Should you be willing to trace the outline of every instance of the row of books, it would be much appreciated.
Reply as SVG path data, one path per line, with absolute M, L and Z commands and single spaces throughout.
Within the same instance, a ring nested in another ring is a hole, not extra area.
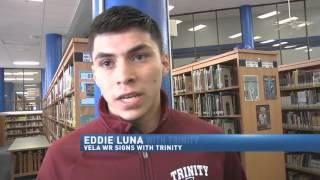
M 292 171 L 288 171 L 287 175 L 288 180 L 314 180 L 314 178 L 310 176 L 303 174 L 299 173 L 301 172 Z
M 290 72 L 282 73 L 281 73 L 279 77 L 280 79 L 280 86 L 289 86 L 301 84 L 320 84 L 320 69 L 310 70 L 304 70 L 299 69 Z
M 33 172 L 37 172 L 39 169 L 41 165 L 41 163 L 45 155 L 45 150 L 43 149 L 41 150 L 36 150 L 19 152 L 15 152 L 15 162 L 14 173 L 16 174 L 20 174 Z
M 174 109 L 178 110 L 179 111 L 189 113 L 193 113 L 193 101 L 192 96 L 177 96 L 179 97 L 174 97 Z
M 192 71 L 192 76 L 194 83 L 193 82 L 194 87 L 193 87 L 195 92 L 201 92 L 209 90 L 217 89 L 232 86 L 233 82 L 233 79 L 231 75 L 232 71 L 232 66 L 228 66 L 217 64 L 218 65 L 213 65 L 208 67 Z
M 175 95 L 177 94 L 184 93 L 188 93 L 192 92 L 192 83 L 191 74 L 183 74 L 181 75 L 173 76 L 173 91 Z
M 221 128 L 223 129 L 225 134 L 234 134 L 238 132 L 236 132 L 237 126 L 236 121 L 228 119 L 209 119 L 206 121 L 211 124 Z
M 42 121 L 31 121 L 26 123 L 24 122 L 19 121 L 21 122 L 13 123 L 8 123 L 6 124 L 6 128 L 12 128 L 23 127 L 27 128 L 27 127 L 42 126 Z
M 74 111 L 75 107 L 74 100 L 74 96 L 70 97 L 66 97 L 62 102 L 61 100 L 55 107 L 55 113 L 52 114 L 57 118 L 57 120 L 62 122 L 72 127 L 75 127 L 76 124 L 75 119 L 75 115 Z
M 51 104 L 56 100 L 63 97 L 67 94 L 71 92 L 72 89 L 73 91 L 73 84 L 74 78 L 73 80 L 74 74 L 74 68 L 72 64 L 71 64 L 67 66 L 63 73 L 61 77 L 56 83 L 53 88 L 51 92 L 49 92 L 47 99 L 47 105 Z
M 6 118 L 6 122 L 13 121 L 24 121 L 31 120 L 35 120 L 39 119 L 39 120 L 41 119 L 41 115 L 23 115 L 19 116 L 7 116 Z
M 64 135 L 65 135 L 66 131 L 64 126 L 60 124 L 53 121 L 48 121 L 47 127 L 50 132 L 48 133 L 49 135 L 48 139 L 50 143 L 51 142 L 52 142 L 60 138 Z
M 286 164 L 290 166 L 298 167 L 315 168 L 320 170 L 320 158 L 319 154 L 301 153 L 293 154 L 289 153 L 291 154 L 286 154 Z
M 301 105 L 299 106 L 307 105 L 311 105 L 320 104 L 320 89 L 315 89 L 311 90 L 307 90 L 290 92 L 290 95 L 284 96 L 281 97 L 281 102 L 283 107 L 285 107 L 293 105 Z
M 230 115 L 234 115 L 238 113 L 237 107 L 236 102 L 237 104 L 237 99 L 236 93 L 232 92 L 222 92 L 218 93 L 214 93 L 200 94 L 196 95 L 195 100 L 195 114 L 199 116 L 210 117 L 215 116 Z
M 320 131 L 320 112 L 312 111 L 303 111 L 299 112 L 295 111 L 289 111 L 287 112 L 283 112 L 283 124 L 284 128 L 300 128 L 315 129 L 319 129 Z

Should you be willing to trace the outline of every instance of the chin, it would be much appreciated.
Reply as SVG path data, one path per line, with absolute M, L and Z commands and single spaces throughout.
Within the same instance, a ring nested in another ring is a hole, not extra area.
M 120 112 L 120 114 L 119 112 L 120 116 L 123 120 L 130 121 L 134 121 L 141 118 L 142 117 L 142 113 L 140 112 Z

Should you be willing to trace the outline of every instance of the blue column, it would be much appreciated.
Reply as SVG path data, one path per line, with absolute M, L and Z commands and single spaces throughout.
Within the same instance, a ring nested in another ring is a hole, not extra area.
M 50 33 L 48 34 L 46 34 L 46 64 L 45 71 L 46 89 L 48 88 L 51 82 L 59 64 L 61 60 L 62 56 L 62 36 L 58 34 Z
M 170 48 L 168 20 L 168 4 L 167 0 L 102 0 L 104 1 L 98 0 L 93 0 L 93 18 L 101 12 L 101 6 L 105 7 L 102 9 L 107 9 L 113 7 L 111 6 L 116 6 L 125 5 L 133 7 L 147 14 L 153 18 L 157 23 L 158 24 L 163 37 L 163 47 L 164 53 L 168 54 L 170 58 Z M 171 75 L 170 73 L 165 77 L 164 78 L 163 77 L 162 88 L 166 93 L 168 96 L 169 103 L 170 107 L 172 104 L 172 100 L 171 79 Z M 95 94 L 96 99 L 97 100 L 100 96 L 100 92 L 99 94 Z M 171 59 L 170 62 L 170 72 L 172 68 L 171 63 Z M 96 101 L 96 105 L 97 105 L 97 101 Z M 96 114 L 97 116 L 97 111 Z
M 104 8 L 104 0 L 92 0 L 92 19 L 93 19 L 101 13 L 103 12 Z M 99 88 L 96 84 L 95 82 L 94 88 L 95 104 L 95 116 L 97 117 L 99 116 L 98 105 L 99 99 L 101 95 L 101 92 Z
M 244 6 L 240 6 L 240 19 L 241 23 L 242 41 L 242 48 L 247 49 L 254 49 L 254 39 L 253 30 L 252 15 L 251 6 L 247 5 L 242 5 Z
M 5 83 L 5 97 L 8 103 L 5 106 L 4 112 L 5 111 L 14 111 L 13 107 L 14 101 L 14 86 L 12 82 L 7 82 L 9 83 Z
M 41 69 L 41 97 L 44 97 L 45 96 L 47 92 L 46 91 L 46 86 L 45 82 L 46 84 L 45 75 L 45 69 L 43 69 L 45 68 Z
M 0 112 L 3 112 L 5 108 L 4 107 L 4 69 L 2 68 L 0 68 Z

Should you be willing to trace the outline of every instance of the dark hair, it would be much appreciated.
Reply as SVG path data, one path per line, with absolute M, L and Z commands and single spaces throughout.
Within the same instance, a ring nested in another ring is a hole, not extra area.
M 161 33 L 157 24 L 151 17 L 140 11 L 131 7 L 127 6 L 115 6 L 105 11 L 96 17 L 92 23 L 89 35 L 89 49 L 92 54 L 94 40 L 97 35 L 109 32 L 120 32 L 128 30 L 131 28 L 137 28 L 145 32 L 150 33 L 151 37 L 157 44 L 161 54 L 162 52 L 162 37 Z

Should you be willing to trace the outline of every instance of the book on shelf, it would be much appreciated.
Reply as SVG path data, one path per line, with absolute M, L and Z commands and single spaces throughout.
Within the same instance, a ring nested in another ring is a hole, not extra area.
M 179 97 L 174 97 L 174 108 L 182 112 L 186 112 L 191 113 L 193 112 L 193 108 L 192 97 L 188 96 L 177 96 Z
M 287 176 L 288 180 L 314 180 L 314 178 L 304 174 L 299 173 L 301 172 L 291 171 L 289 170 L 287 174 L 288 178 Z
M 213 65 L 208 67 L 195 70 L 192 73 L 192 77 L 194 81 L 194 87 L 193 87 L 195 92 L 201 92 L 216 89 L 224 88 L 232 86 L 233 82 L 232 75 L 231 76 L 232 70 L 232 66 L 229 66 L 217 64 L 218 65 Z
M 238 112 L 236 102 L 237 102 L 236 97 L 236 93 L 232 92 L 221 92 L 219 93 L 215 93 L 197 94 L 195 98 L 195 114 L 199 116 L 211 117 L 214 116 L 221 116 L 234 115 Z
M 281 73 L 279 77 L 280 79 L 280 86 L 292 86 L 308 84 L 312 85 L 320 83 L 320 69 L 307 70 L 297 69 L 295 70 Z
M 318 128 L 320 131 L 320 113 L 316 111 L 288 111 L 283 113 L 283 124 L 285 128 L 306 128 L 313 129 L 317 130 Z
M 183 75 L 178 75 L 173 77 L 173 82 L 174 94 L 187 93 L 193 92 L 192 91 L 192 82 L 191 75 L 189 74 L 181 74 Z
M 300 167 L 316 169 L 320 171 L 320 156 L 319 154 L 311 153 L 289 153 L 291 154 L 286 154 L 286 164 L 290 166 L 296 167 Z
M 237 125 L 236 126 L 236 121 L 228 119 L 223 119 L 217 118 L 215 119 L 209 119 L 208 122 L 213 125 L 214 125 L 223 129 L 225 134 L 234 134 L 236 133 L 236 129 Z

